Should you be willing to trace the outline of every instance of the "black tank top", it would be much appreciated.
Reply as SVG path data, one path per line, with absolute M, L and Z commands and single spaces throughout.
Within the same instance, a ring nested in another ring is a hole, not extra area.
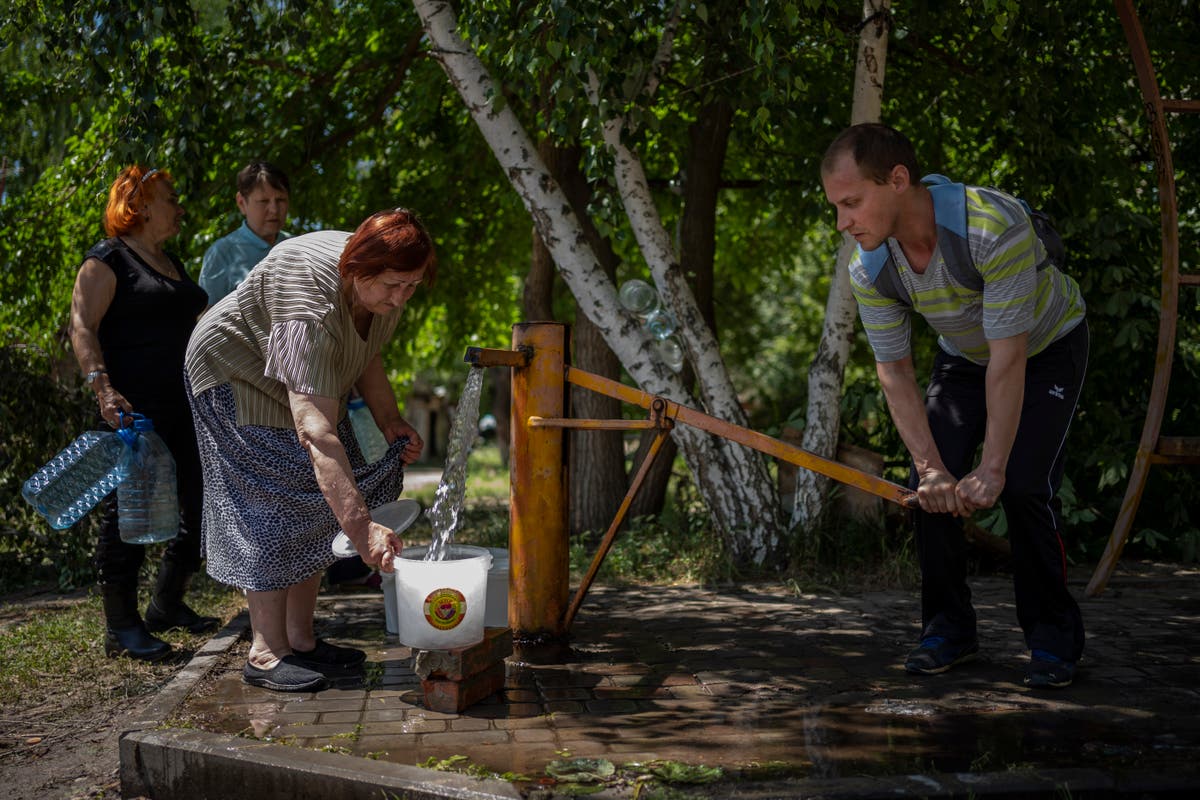
M 110 267 L 116 278 L 115 292 L 111 303 L 100 323 L 98 337 L 112 385 L 131 402 L 136 412 L 150 416 L 190 414 L 183 379 L 184 357 L 188 341 L 198 316 L 207 305 L 207 293 L 193 281 L 175 256 L 170 256 L 181 278 L 175 281 L 153 269 L 117 237 L 100 242 L 87 252 L 86 258 L 97 258 Z

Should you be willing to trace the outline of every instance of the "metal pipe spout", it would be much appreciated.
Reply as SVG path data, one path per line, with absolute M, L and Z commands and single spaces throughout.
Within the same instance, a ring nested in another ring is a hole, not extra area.
M 475 367 L 496 367 L 503 366 L 515 368 L 525 368 L 533 357 L 533 348 L 526 346 L 518 346 L 515 350 L 510 350 L 475 347 L 468 347 L 463 360 Z

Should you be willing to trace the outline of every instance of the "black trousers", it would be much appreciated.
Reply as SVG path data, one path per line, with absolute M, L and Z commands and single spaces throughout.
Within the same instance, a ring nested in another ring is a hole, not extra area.
M 154 423 L 155 432 L 162 438 L 175 459 L 181 520 L 179 535 L 165 544 L 163 561 L 172 563 L 188 574 L 198 571 L 201 564 L 200 544 L 203 485 L 193 420 L 186 403 L 181 412 L 165 408 L 149 408 L 144 412 Z M 145 557 L 145 546 L 122 541 L 119 532 L 119 512 L 115 490 L 103 502 L 100 530 L 94 560 L 100 585 L 136 586 L 140 569 Z
M 1028 647 L 1047 651 L 1067 661 L 1077 661 L 1084 649 L 1084 628 L 1080 609 L 1066 586 L 1066 557 L 1060 529 L 1061 502 L 1057 495 L 1062 481 L 1066 439 L 1085 375 L 1089 348 L 1089 335 L 1086 321 L 1027 362 L 1022 410 L 1000 500 L 1006 516 L 1012 551 L 1017 616 Z M 916 540 L 922 576 L 922 608 L 923 636 L 942 636 L 953 641 L 973 640 L 976 635 L 976 617 L 966 579 L 966 545 L 960 520 L 951 515 L 915 511 Z M 937 447 L 948 470 L 960 479 L 974 469 L 976 453 L 984 438 L 987 417 L 985 367 L 939 351 L 926 394 L 926 411 Z M 909 485 L 915 489 L 918 479 L 913 469 Z

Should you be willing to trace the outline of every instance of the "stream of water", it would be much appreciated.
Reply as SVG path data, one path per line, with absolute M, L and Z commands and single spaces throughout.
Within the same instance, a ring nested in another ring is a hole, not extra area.
M 445 559 L 458 526 L 464 500 L 466 485 L 467 461 L 478 432 L 480 397 L 484 374 L 483 368 L 472 367 L 459 400 L 450 431 L 446 462 L 433 505 L 427 514 L 432 526 L 432 540 L 424 559 L 441 561 Z

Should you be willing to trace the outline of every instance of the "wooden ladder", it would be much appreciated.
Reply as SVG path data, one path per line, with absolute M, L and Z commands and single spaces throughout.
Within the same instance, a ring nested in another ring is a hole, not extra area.
M 1132 54 L 1135 70 L 1149 122 L 1158 183 L 1162 230 L 1162 267 L 1159 333 L 1151 392 L 1143 430 L 1123 501 L 1107 546 L 1086 589 L 1087 596 L 1095 596 L 1104 590 L 1126 542 L 1141 499 L 1149 469 L 1152 464 L 1200 464 L 1200 437 L 1160 436 L 1176 343 L 1179 290 L 1181 286 L 1200 286 L 1200 273 L 1180 274 L 1178 212 L 1172 155 L 1166 120 L 1169 113 L 1200 113 L 1200 100 L 1163 99 L 1139 18 L 1131 0 L 1115 0 L 1115 5 Z

